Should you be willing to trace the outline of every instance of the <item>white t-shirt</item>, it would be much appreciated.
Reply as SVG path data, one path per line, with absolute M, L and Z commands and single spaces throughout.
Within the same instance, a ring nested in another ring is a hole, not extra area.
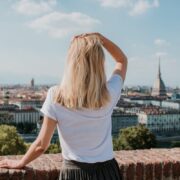
M 112 159 L 114 157 L 113 148 L 112 137 L 111 133 L 112 129 L 111 114 L 112 116 L 113 109 L 116 105 L 121 95 L 121 90 L 123 86 L 123 80 L 121 76 L 117 74 L 112 74 L 110 78 L 107 82 L 107 87 L 109 91 L 112 98 L 108 106 L 101 108 L 98 110 L 93 110 L 85 108 L 82 110 L 71 110 L 57 103 L 52 102 L 53 91 L 57 86 L 52 86 L 48 91 L 46 99 L 40 111 L 45 115 L 49 117 L 58 122 L 57 127 L 62 152 L 63 159 L 74 160 L 81 162 L 87 162 L 89 163 L 100 162 Z

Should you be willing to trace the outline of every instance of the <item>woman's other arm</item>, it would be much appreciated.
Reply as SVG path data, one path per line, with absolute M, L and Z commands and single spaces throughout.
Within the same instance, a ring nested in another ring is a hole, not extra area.
M 56 127 L 57 122 L 53 119 L 50 118 L 46 116 L 44 116 L 44 118 L 42 126 L 39 134 L 35 141 L 33 142 L 26 153 L 22 158 L 21 160 L 13 160 L 7 159 L 0 161 L 0 168 L 22 168 L 30 162 L 32 161 L 44 153 L 47 149 L 49 145 L 53 134 Z

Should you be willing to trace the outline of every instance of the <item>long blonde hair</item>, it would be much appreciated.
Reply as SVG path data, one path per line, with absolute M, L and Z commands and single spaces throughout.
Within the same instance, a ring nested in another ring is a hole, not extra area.
M 96 35 L 90 35 L 85 37 L 77 37 L 72 41 L 68 51 L 67 59 L 64 73 L 63 78 L 55 96 L 55 102 L 69 108 L 73 108 L 77 109 L 82 108 L 86 108 L 97 109 L 101 107 L 106 105 L 110 100 L 110 95 L 106 85 L 106 77 L 104 64 L 105 60 L 105 55 L 101 43 L 99 39 Z

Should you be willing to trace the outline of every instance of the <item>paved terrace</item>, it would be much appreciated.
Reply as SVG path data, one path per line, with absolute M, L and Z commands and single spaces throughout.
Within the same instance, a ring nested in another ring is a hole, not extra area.
M 123 174 L 124 180 L 180 180 L 180 148 L 164 149 L 156 149 L 152 149 L 140 150 L 130 150 L 126 151 L 124 150 L 118 151 L 114 151 L 116 160 L 117 160 L 120 168 Z M 0 168 L 0 180 L 58 180 L 59 174 L 61 170 L 62 162 L 62 154 L 43 154 L 37 159 L 28 164 L 24 169 L 20 170 L 16 169 L 12 169 Z M 21 155 L 16 155 L 12 156 L 11 155 L 7 156 L 0 156 L 0 160 L 5 158 L 12 159 L 18 159 L 22 157 Z

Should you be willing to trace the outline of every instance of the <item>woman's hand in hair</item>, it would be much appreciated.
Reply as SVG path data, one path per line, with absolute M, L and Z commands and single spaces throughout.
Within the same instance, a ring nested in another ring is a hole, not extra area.
M 103 44 L 104 36 L 97 32 L 93 32 L 91 33 L 84 33 L 77 35 L 73 37 L 72 41 L 76 38 L 83 38 L 89 36 L 95 36 L 93 35 L 97 36 L 103 46 Z
M 100 41 L 103 46 L 104 41 L 102 40 L 104 40 L 104 36 L 101 34 L 97 32 L 92 32 L 94 33 L 86 33 L 81 35 L 81 37 L 85 37 L 93 35 L 91 36 L 97 36 L 97 37 Z

